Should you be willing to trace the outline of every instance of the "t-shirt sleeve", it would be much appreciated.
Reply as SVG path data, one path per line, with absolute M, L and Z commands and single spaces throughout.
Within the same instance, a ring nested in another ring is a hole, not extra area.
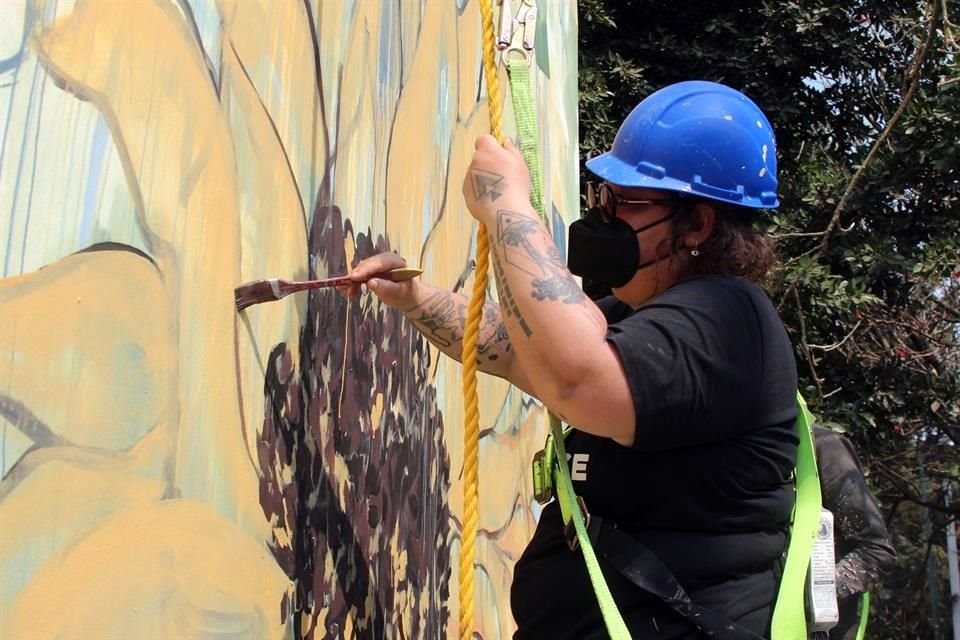
M 607 338 L 619 355 L 632 394 L 636 416 L 635 448 L 647 451 L 659 451 L 679 447 L 700 445 L 736 436 L 766 425 L 777 419 L 768 409 L 769 401 L 762 397 L 774 376 L 794 375 L 793 382 L 784 381 L 795 390 L 795 366 L 790 353 L 785 355 L 791 362 L 781 371 L 765 371 L 764 350 L 769 337 L 763 325 L 769 320 L 762 315 L 776 312 L 758 307 L 753 294 L 743 285 L 712 278 L 687 281 L 674 286 L 648 305 L 620 320 L 609 324 Z M 788 396 L 785 417 L 793 408 L 792 389 Z
M 631 310 L 626 304 L 620 301 L 615 296 L 607 296 L 596 301 L 595 303 L 601 311 L 609 324 L 617 322 L 629 315 Z

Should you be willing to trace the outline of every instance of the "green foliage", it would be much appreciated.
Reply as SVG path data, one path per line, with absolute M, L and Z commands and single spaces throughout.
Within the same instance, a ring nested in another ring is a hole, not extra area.
M 744 91 L 765 110 L 777 133 L 782 207 L 761 221 L 777 239 L 782 261 L 769 286 L 794 341 L 802 388 L 822 422 L 847 432 L 856 445 L 888 516 L 900 556 L 897 570 L 880 588 L 872 637 L 933 637 L 935 622 L 949 630 L 946 584 L 940 585 L 942 621 L 931 621 L 926 558 L 943 556 L 943 529 L 960 510 L 944 507 L 943 479 L 953 483 L 955 495 L 960 495 L 960 345 L 960 173 L 960 67 L 957 46 L 960 1 L 873 0 L 780 2 L 752 0 L 684 4 L 657 0 L 581 0 L 580 9 L 581 159 L 609 149 L 620 122 L 643 97 L 669 83 L 690 79 L 716 80 Z M 928 507 L 940 523 L 925 533 L 920 521 Z

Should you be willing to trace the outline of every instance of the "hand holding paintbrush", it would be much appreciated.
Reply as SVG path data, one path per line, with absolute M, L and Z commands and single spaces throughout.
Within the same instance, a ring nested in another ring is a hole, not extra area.
M 277 300 L 297 291 L 329 287 L 345 288 L 351 288 L 375 278 L 396 282 L 409 280 L 420 275 L 423 270 L 404 266 L 383 271 L 364 276 L 348 275 L 317 280 L 299 281 L 290 281 L 276 278 L 272 279 L 255 281 L 241 285 L 235 289 L 235 303 L 238 312 L 252 305 Z

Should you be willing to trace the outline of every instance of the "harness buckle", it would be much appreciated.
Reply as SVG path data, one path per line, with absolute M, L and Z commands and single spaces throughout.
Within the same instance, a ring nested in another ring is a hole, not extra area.
M 505 64 L 511 54 L 519 54 L 528 65 L 532 62 L 535 43 L 537 16 L 537 8 L 534 0 L 520 0 L 518 9 L 515 14 L 511 9 L 511 0 L 501 0 L 501 9 L 498 22 L 498 29 L 497 46 L 501 52 L 501 62 Z
M 539 504 L 544 505 L 548 504 L 553 498 L 553 485 L 552 470 L 550 464 L 546 459 L 546 447 L 537 452 L 534 456 L 532 462 L 533 489 L 534 497 Z
M 564 536 L 571 551 L 575 551 L 579 546 L 580 542 L 577 533 L 573 516 L 570 520 L 564 524 Z M 583 517 L 585 529 L 589 529 L 591 521 L 591 517 L 589 512 L 582 497 L 578 496 L 576 498 L 577 505 Z

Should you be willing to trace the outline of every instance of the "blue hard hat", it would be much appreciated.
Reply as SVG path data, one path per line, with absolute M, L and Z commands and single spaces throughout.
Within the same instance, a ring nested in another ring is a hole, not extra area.
M 703 81 L 687 81 L 668 86 L 647 97 L 633 110 L 620 127 L 611 150 L 587 161 L 586 167 L 601 179 L 619 186 L 657 189 L 683 193 L 752 208 L 773 208 L 778 206 L 776 167 L 776 144 L 772 127 L 760 109 L 745 95 L 725 85 Z

